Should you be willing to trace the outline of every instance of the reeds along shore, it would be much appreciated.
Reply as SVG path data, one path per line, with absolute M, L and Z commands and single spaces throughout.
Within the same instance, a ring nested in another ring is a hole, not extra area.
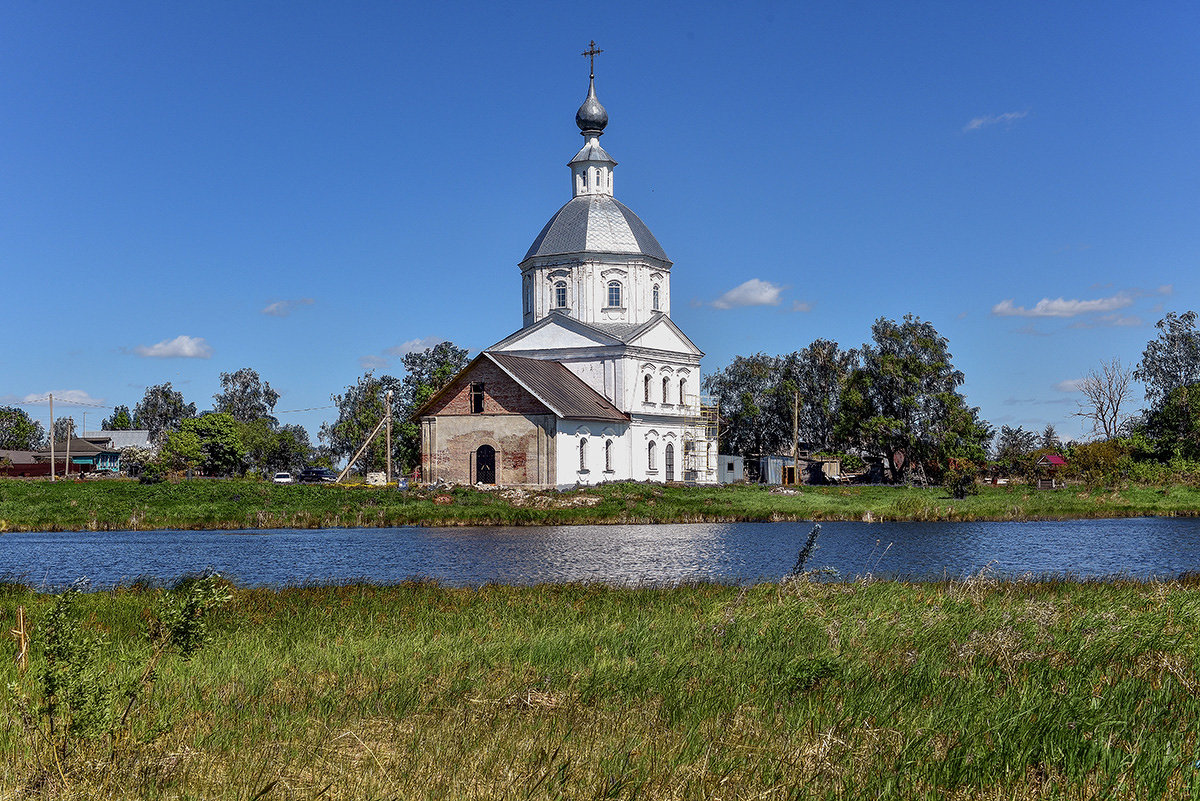
M 889 798 L 904 799 L 1195 798 L 1200 791 L 1200 595 L 1194 582 L 1002 582 L 979 576 L 951 583 L 815 583 L 804 578 L 745 588 L 701 584 L 660 589 L 582 585 L 451 589 L 428 583 L 232 590 L 232 600 L 212 613 L 209 643 L 190 659 L 163 657 L 152 693 L 141 696 L 119 750 L 102 737 L 83 741 L 57 764 L 21 720 L 12 693 L 25 693 L 36 708 L 37 678 L 47 658 L 39 637 L 53 600 L 18 585 L 5 585 L 0 605 L 6 624 L 24 607 L 33 634 L 29 667 L 22 672 L 7 653 L 0 663 L 0 684 L 9 685 L 0 735 L 0 798 L 410 799 L 481 798 Z M 81 632 L 105 636 L 101 663 L 138 679 L 147 611 L 160 602 L 161 589 L 127 587 L 78 597 Z
M 618 483 L 564 492 L 503 489 L 484 491 L 471 488 L 401 490 L 360 486 L 277 485 L 255 480 L 193 480 L 147 486 L 123 479 L 58 482 L 0 479 L 0 531 L 313 528 L 415 525 L 512 525 L 825 520 L 1023 520 L 1200 514 L 1200 489 L 1189 486 L 1129 486 L 1117 489 L 1068 488 L 1040 492 L 1025 485 L 982 488 L 979 494 L 955 500 L 947 490 L 880 486 L 796 488 L 795 494 L 777 494 L 762 486 L 697 487 Z

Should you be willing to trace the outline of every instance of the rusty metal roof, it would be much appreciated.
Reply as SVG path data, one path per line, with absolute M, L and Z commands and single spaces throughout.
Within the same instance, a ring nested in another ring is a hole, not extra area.
M 628 422 L 630 418 L 561 363 L 554 361 L 521 357 L 504 353 L 486 352 L 485 356 L 491 360 L 534 395 L 538 399 L 562 418 L 619 422 Z

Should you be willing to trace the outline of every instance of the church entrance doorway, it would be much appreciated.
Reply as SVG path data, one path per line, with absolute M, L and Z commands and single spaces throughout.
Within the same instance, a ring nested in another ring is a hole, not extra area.
M 489 445 L 481 445 L 475 453 L 476 470 L 475 483 L 491 485 L 496 484 L 495 461 L 495 449 Z
M 668 482 L 674 481 L 674 453 L 673 444 L 667 443 L 665 450 L 665 480 Z

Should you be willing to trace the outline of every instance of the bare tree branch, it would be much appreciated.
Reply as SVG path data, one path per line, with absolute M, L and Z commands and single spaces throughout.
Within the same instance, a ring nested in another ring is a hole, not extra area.
M 1123 432 L 1130 418 L 1129 414 L 1122 414 L 1121 408 L 1133 399 L 1130 385 L 1133 375 L 1132 371 L 1122 365 L 1118 358 L 1108 362 L 1102 362 L 1099 369 L 1093 369 L 1080 381 L 1079 388 L 1084 397 L 1075 415 L 1092 422 L 1092 432 L 1102 434 L 1105 439 L 1113 439 Z

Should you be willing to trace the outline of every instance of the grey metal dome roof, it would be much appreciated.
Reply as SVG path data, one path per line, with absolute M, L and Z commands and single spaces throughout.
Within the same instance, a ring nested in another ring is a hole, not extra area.
M 606 253 L 643 255 L 670 262 L 658 241 L 636 214 L 609 195 L 596 194 L 576 196 L 553 215 L 536 238 L 522 261 L 532 257 L 595 252 Z

